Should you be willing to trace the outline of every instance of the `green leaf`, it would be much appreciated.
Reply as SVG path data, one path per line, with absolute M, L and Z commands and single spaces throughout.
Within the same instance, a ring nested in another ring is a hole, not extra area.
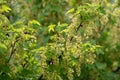
M 106 68 L 107 67 L 106 63 L 103 63 L 97 62 L 95 63 L 97 68 L 101 70 Z
M 24 69 L 21 71 L 21 75 L 24 76 L 31 76 L 29 75 L 33 74 L 34 71 L 26 69 Z
M 49 69 L 50 72 L 54 72 L 55 68 L 56 68 L 55 65 L 49 65 L 48 71 Z
M 9 25 L 9 21 L 7 17 L 5 15 L 1 14 L 0 15 L 0 29 L 1 27 L 1 26 L 5 26 Z
M 0 74 L 0 80 L 11 80 L 11 78 L 9 74 L 4 72 L 1 76 Z
M 55 79 L 59 80 L 63 80 L 60 75 L 57 75 L 57 78 Z
M 36 37 L 32 35 L 26 34 L 23 36 L 25 40 L 34 39 L 36 39 Z
M 0 43 L 0 53 L 4 53 L 7 49 L 7 47 L 2 43 Z
M 0 4 L 3 4 L 7 3 L 5 0 L 0 0 Z
M 10 69 L 7 65 L 1 64 L 0 65 L 0 72 L 9 72 L 10 70 Z
M 114 25 L 117 21 L 117 17 L 116 17 L 112 15 L 110 18 L 110 20 L 109 20 L 112 25 Z

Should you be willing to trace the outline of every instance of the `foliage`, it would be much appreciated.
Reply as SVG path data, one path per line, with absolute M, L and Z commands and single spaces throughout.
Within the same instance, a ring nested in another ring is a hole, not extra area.
M 114 2 L 113 0 L 101 0 L 103 1 L 95 0 L 65 0 L 59 1 L 61 0 L 25 0 L 27 1 L 19 0 L 1 0 L 0 3 L 0 80 L 120 80 L 120 54 L 119 56 L 120 49 L 120 38 L 119 34 L 120 30 L 119 28 L 120 22 L 120 10 L 119 5 L 120 1 L 118 0 Z

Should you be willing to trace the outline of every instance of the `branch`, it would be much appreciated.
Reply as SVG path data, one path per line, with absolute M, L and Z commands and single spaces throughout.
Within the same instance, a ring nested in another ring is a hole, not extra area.
M 37 79 L 40 80 L 45 80 L 43 78 L 43 74 Z
M 8 59 L 7 63 L 9 63 L 12 57 L 15 52 L 16 49 L 15 48 L 16 43 L 18 42 L 18 38 L 16 38 L 12 45 L 11 44 L 12 49 L 10 53 L 9 59 Z
M 83 27 L 82 23 L 80 23 L 76 30 L 76 33 L 78 33 L 78 30 L 81 28 L 79 27 Z M 70 43 L 73 39 L 73 35 L 70 39 Z

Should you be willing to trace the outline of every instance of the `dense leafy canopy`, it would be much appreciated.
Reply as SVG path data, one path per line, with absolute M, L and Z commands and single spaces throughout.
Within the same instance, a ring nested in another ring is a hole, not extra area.
M 0 0 L 0 80 L 120 80 L 120 35 L 119 37 L 120 29 L 120 0 L 62 0 Z

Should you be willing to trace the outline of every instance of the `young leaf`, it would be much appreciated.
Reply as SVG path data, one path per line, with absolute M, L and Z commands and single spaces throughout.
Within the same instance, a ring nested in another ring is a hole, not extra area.
M 53 24 L 48 26 L 48 30 L 49 32 L 53 31 L 54 32 L 55 25 Z
M 69 10 L 68 10 L 66 14 L 74 12 L 75 9 L 73 8 Z
M 2 4 L 2 8 L 1 12 L 7 12 L 11 11 L 11 8 L 7 7 L 9 6 L 3 5 Z
M 36 20 L 32 20 L 28 22 L 28 25 L 33 24 L 35 24 L 39 26 L 42 25 Z

